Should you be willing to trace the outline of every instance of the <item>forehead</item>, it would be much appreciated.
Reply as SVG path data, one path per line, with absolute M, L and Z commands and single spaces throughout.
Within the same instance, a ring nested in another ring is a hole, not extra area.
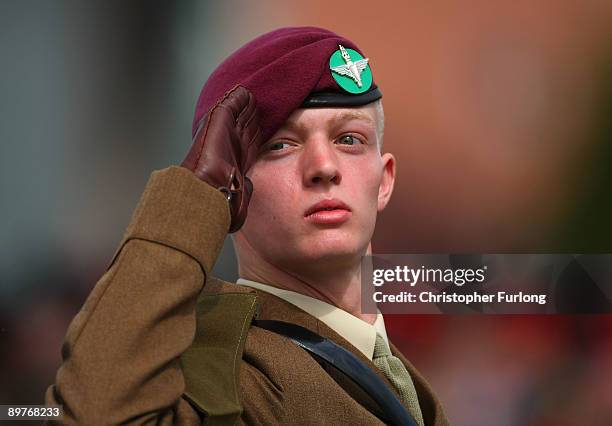
M 287 129 L 309 127 L 321 127 L 333 125 L 349 121 L 356 121 L 376 128 L 378 119 L 379 119 L 375 105 L 372 104 L 355 108 L 301 108 L 294 111 L 282 126 L 280 130 Z

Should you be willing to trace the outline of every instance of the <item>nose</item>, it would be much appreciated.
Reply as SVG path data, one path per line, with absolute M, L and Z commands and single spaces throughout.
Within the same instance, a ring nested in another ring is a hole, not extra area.
M 304 149 L 302 157 L 303 180 L 306 187 L 310 187 L 320 185 L 339 184 L 341 180 L 341 175 L 337 156 L 333 146 L 327 138 L 313 138 L 306 143 Z

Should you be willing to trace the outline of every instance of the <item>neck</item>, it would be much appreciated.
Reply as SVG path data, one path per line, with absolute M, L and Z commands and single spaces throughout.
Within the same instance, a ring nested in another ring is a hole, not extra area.
M 376 318 L 376 314 L 365 314 L 361 312 L 361 271 L 360 258 L 350 260 L 342 262 L 330 262 L 322 261 L 313 263 L 309 262 L 309 268 L 297 270 L 279 267 L 267 262 L 259 256 L 255 255 L 256 258 L 250 257 L 251 261 L 240 261 L 239 274 L 241 278 L 259 282 L 279 288 L 296 292 L 323 301 L 339 308 L 372 325 Z

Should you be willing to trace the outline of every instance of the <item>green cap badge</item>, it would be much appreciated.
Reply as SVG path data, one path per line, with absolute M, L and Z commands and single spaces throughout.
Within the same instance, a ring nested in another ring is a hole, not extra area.
M 329 64 L 332 75 L 340 87 L 350 93 L 357 94 L 365 92 L 371 87 L 372 81 L 372 76 L 370 68 L 368 64 L 368 58 L 364 58 L 356 51 L 352 49 L 347 49 L 339 44 L 339 50 L 335 51 L 330 57 Z

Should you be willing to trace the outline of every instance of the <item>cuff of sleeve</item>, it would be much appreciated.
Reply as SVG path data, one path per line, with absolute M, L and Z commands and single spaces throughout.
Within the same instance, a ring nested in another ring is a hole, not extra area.
M 184 252 L 198 261 L 205 272 L 210 271 L 221 249 L 231 221 L 228 202 L 222 193 L 199 179 L 190 171 L 182 167 L 173 166 L 152 173 L 142 196 L 134 212 L 119 249 L 128 241 L 135 238 L 156 242 Z

